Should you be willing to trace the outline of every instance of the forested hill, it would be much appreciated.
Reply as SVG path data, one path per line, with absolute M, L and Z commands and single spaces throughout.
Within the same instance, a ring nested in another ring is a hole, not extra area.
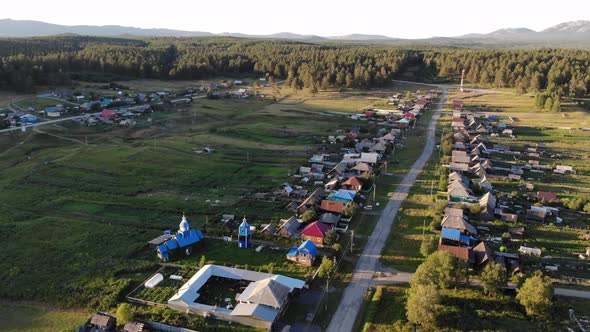
M 380 86 L 411 68 L 417 80 L 442 81 L 458 78 L 462 69 L 466 69 L 467 81 L 485 86 L 515 88 L 520 92 L 536 92 L 545 90 L 554 97 L 573 95 L 584 96 L 590 88 L 590 51 L 562 49 L 490 50 L 372 45 L 360 45 L 333 42 L 321 44 L 281 40 L 261 40 L 230 38 L 163 38 L 133 39 L 94 37 L 63 36 L 57 37 L 0 40 L 0 87 L 21 92 L 32 92 L 37 85 L 68 83 L 73 73 L 94 72 L 141 78 L 193 79 L 236 74 L 270 75 L 278 79 L 285 79 L 287 84 L 299 88 L 340 86 L 366 88 Z

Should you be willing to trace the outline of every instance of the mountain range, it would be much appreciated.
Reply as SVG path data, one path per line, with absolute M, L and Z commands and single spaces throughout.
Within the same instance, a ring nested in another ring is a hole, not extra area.
M 218 34 L 200 31 L 188 31 L 156 28 L 150 29 L 112 25 L 100 26 L 82 25 L 70 26 L 54 24 L 39 21 L 23 20 L 0 19 L 0 37 L 22 37 L 45 36 L 69 34 L 99 36 L 174 37 L 201 37 L 224 36 L 243 38 L 285 39 L 290 40 L 313 41 L 346 41 L 370 43 L 397 44 L 418 44 L 475 47 L 567 47 L 590 48 L 590 21 L 572 21 L 559 24 L 540 31 L 536 31 L 526 28 L 509 28 L 497 30 L 486 34 L 477 34 L 473 33 L 455 37 L 434 37 L 423 39 L 407 39 L 395 38 L 382 35 L 353 34 L 341 36 L 324 37 L 315 35 L 306 35 L 284 32 L 267 35 L 253 35 L 227 32 Z

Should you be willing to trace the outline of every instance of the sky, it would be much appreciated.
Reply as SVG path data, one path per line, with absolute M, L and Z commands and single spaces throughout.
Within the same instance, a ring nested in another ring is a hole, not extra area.
M 563 22 L 578 20 L 590 20 L 590 0 L 495 0 L 491 1 L 463 0 L 404 0 L 367 0 L 363 1 L 303 0 L 286 1 L 274 0 L 242 1 L 226 0 L 169 0 L 165 1 L 137 0 L 68 1 L 64 0 L 4 0 L 0 14 L 0 18 L 36 20 L 65 25 L 119 25 L 146 28 L 166 28 L 191 31 L 226 32 L 237 32 L 251 34 L 270 34 L 280 32 L 288 32 L 326 36 L 346 35 L 351 33 L 376 34 L 404 38 L 426 38 L 434 36 L 455 36 L 471 33 L 487 33 L 498 29 L 525 27 L 538 31 Z

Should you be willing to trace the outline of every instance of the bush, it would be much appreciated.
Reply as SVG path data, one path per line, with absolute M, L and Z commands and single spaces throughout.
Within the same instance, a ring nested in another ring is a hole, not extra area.
M 324 240 L 326 245 L 331 245 L 335 242 L 336 238 L 336 232 L 332 230 L 331 230 L 327 232 L 326 232 Z
M 338 243 L 337 243 L 332 246 L 332 247 L 334 251 L 338 252 L 342 251 L 340 250 L 342 249 L 340 244 Z
M 507 244 L 510 243 L 511 239 L 511 234 L 507 232 L 504 232 L 501 237 L 502 237 L 502 241 Z
M 425 257 L 427 257 L 435 251 L 437 247 L 436 244 L 435 240 L 433 236 L 426 236 L 422 241 L 420 248 L 420 253 Z
M 334 271 L 335 270 L 335 266 L 333 260 L 323 255 L 322 260 L 322 261 L 320 265 L 319 276 L 322 278 L 326 278 L 330 276 Z
M 125 325 L 125 324 L 134 320 L 135 312 L 134 308 L 129 304 L 127 303 L 123 303 L 118 306 L 116 313 L 117 324 L 120 325 Z

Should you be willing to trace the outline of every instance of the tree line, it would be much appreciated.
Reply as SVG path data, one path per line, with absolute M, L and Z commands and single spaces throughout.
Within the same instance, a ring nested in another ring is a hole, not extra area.
M 590 51 L 569 49 L 494 50 L 482 49 L 425 48 L 376 45 L 359 45 L 343 43 L 320 44 L 281 40 L 261 40 L 217 37 L 211 38 L 159 38 L 131 39 L 96 37 L 62 36 L 56 37 L 0 40 L 0 87 L 21 92 L 30 92 L 38 85 L 67 84 L 73 72 L 93 72 L 113 74 L 133 78 L 198 79 L 224 75 L 246 74 L 265 75 L 284 80 L 290 87 L 314 89 L 332 87 L 367 88 L 378 87 L 406 72 L 412 72 L 417 80 L 457 81 L 465 68 L 467 82 L 497 88 L 514 88 L 518 93 L 537 93 L 537 107 L 555 109 L 563 97 L 584 97 L 590 89 Z

